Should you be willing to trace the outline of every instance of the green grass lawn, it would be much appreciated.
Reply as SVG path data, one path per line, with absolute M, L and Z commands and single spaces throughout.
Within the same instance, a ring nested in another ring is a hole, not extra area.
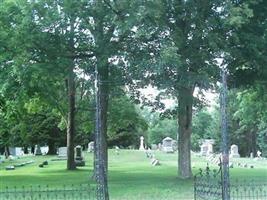
M 156 156 L 160 161 L 162 165 L 154 167 L 150 164 L 150 160 L 146 157 L 144 152 L 137 151 L 123 150 L 117 156 L 114 150 L 109 150 L 109 188 L 111 200 L 134 200 L 138 199 L 142 200 L 157 199 L 193 199 L 193 179 L 189 180 L 183 180 L 177 177 L 177 154 L 167 154 L 155 151 Z M 93 183 L 91 180 L 93 165 L 93 155 L 89 153 L 84 153 L 86 158 L 86 166 L 74 171 L 66 171 L 66 161 L 49 161 L 56 156 L 25 157 L 14 161 L 10 161 L 0 164 L 0 188 L 16 186 L 25 186 L 48 185 L 54 187 L 64 185 Z M 234 163 L 238 162 L 251 164 L 254 163 L 254 169 L 236 167 L 230 170 L 231 178 L 246 179 L 259 179 L 263 181 L 267 181 L 267 160 L 263 161 L 253 161 L 249 159 L 235 159 Z M 204 168 L 207 162 L 204 158 L 193 156 L 192 163 L 193 169 L 193 173 L 196 174 L 199 168 Z M 26 160 L 34 160 L 35 163 L 19 168 L 17 168 L 13 171 L 6 171 L 5 166 L 23 162 Z M 49 165 L 39 169 L 38 165 L 48 159 Z M 214 165 L 211 168 L 219 168 Z

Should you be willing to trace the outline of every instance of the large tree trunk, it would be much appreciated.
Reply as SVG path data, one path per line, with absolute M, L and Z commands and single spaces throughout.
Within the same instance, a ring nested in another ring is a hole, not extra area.
M 56 155 L 56 150 L 55 141 L 54 141 L 51 139 L 49 139 L 48 142 L 48 151 L 47 155 Z
M 108 68 L 107 64 L 105 65 L 101 65 L 102 59 L 98 63 L 99 68 L 96 70 L 97 76 L 96 100 L 96 120 L 95 145 L 96 149 L 95 156 L 96 156 L 95 161 L 95 176 L 97 183 L 97 199 L 105 200 L 109 200 L 108 185 L 107 177 L 108 175 L 108 163 L 107 140 L 107 116 L 109 96 L 108 77 Z
M 47 144 L 49 148 L 48 153 L 46 154 L 51 155 L 56 155 L 57 152 L 56 147 L 56 143 L 57 139 L 55 138 L 58 138 L 60 134 L 59 131 L 60 130 L 56 127 L 52 128 L 52 129 L 49 135 L 49 137 L 47 143 Z
M 68 118 L 67 137 L 67 168 L 68 170 L 72 170 L 76 169 L 76 167 L 74 157 L 74 145 L 75 125 L 75 120 L 74 122 L 75 116 L 75 79 L 73 69 L 73 65 L 69 67 L 68 74 Z
M 6 159 L 8 158 L 10 154 L 8 146 L 5 146 L 5 150 L 4 154 Z
M 191 164 L 191 151 L 190 153 L 191 145 L 192 121 L 192 117 L 193 95 L 193 89 L 191 88 L 184 88 L 186 87 L 179 89 L 179 95 L 178 100 L 179 104 L 178 113 L 179 134 L 178 141 L 178 153 L 178 173 L 181 178 L 186 178 L 184 179 L 190 178 L 192 177 Z

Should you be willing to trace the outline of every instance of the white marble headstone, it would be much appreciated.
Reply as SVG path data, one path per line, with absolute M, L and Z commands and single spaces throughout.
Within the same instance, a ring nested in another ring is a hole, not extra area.
M 204 140 L 203 140 L 201 145 L 200 148 L 201 150 L 200 155 L 204 156 L 208 156 L 212 154 L 213 154 L 213 148 L 214 140 L 212 139 L 206 139 Z
M 231 144 L 230 153 L 229 157 L 232 158 L 239 158 L 240 156 L 239 152 L 238 151 L 238 146 L 234 144 L 232 146 Z
M 88 143 L 88 148 L 87 152 L 93 152 L 94 150 L 94 141 L 92 141 Z
M 145 150 L 144 145 L 144 137 L 142 135 L 140 138 L 140 143 L 139 150 Z

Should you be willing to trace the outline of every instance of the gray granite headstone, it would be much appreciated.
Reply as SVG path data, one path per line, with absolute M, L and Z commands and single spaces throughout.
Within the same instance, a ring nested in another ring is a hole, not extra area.
M 58 150 L 58 157 L 64 157 L 62 158 L 67 157 L 67 147 L 59 147 Z
M 213 154 L 213 145 L 215 141 L 212 139 L 205 139 L 201 141 L 201 145 L 200 148 L 201 150 L 200 155 L 205 156 L 209 156 L 207 155 Z
M 163 139 L 162 142 L 162 150 L 167 153 L 173 153 L 174 152 L 172 144 L 173 143 L 173 139 L 169 137 L 167 137 Z
M 85 162 L 82 155 L 82 147 L 79 145 L 75 147 L 75 162 L 76 166 L 85 166 Z
M 23 156 L 24 155 L 23 148 L 21 147 L 10 147 L 9 149 L 10 155 L 15 156 Z
M 37 156 L 42 155 L 42 153 L 40 145 L 36 145 L 35 148 L 35 150 L 34 155 Z

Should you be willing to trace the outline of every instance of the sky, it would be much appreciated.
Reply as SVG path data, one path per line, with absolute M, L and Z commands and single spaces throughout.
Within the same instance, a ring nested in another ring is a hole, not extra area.
M 150 100 L 153 100 L 158 95 L 160 91 L 157 89 L 151 86 L 146 87 L 148 88 L 140 89 L 140 91 L 144 96 Z M 211 91 L 204 91 L 204 96 L 207 101 L 208 105 L 208 107 L 211 107 L 216 104 L 216 100 L 218 99 L 219 95 L 218 93 Z M 162 100 L 162 101 L 165 105 L 167 109 L 173 107 L 177 104 L 176 101 L 177 100 L 171 99 L 164 99 L 166 100 Z M 194 93 L 194 96 L 196 96 L 198 92 L 198 88 L 197 87 Z

